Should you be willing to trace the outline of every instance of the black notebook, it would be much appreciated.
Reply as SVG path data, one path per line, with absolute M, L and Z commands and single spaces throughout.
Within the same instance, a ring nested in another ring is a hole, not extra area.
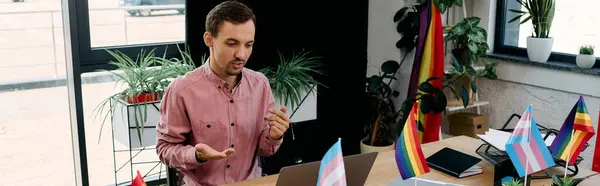
M 450 148 L 446 147 L 425 159 L 430 167 L 437 170 L 456 177 L 461 178 L 473 175 L 480 174 L 483 172 L 482 168 L 475 164 L 480 163 L 481 159 L 455 150 Z

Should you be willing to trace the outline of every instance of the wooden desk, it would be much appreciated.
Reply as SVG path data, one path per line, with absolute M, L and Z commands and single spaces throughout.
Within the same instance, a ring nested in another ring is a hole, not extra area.
M 386 152 L 380 152 L 376 159 L 365 184 L 369 186 L 387 186 L 389 183 L 400 175 L 396 165 L 394 150 Z M 431 168 L 429 173 L 419 176 L 419 178 L 465 185 L 475 185 L 480 186 L 489 185 L 493 185 L 493 173 L 494 175 L 493 165 L 482 158 L 482 161 L 477 164 L 483 168 L 483 173 L 475 176 L 459 179 Z M 475 151 L 483 143 L 481 140 L 463 136 L 458 136 L 422 145 L 424 155 L 427 157 L 440 150 L 445 147 L 449 147 L 462 152 L 481 158 Z M 278 175 L 272 175 L 264 177 L 231 184 L 227 186 L 271 186 L 276 184 Z M 543 185 L 550 186 L 553 180 L 549 179 L 536 179 L 531 182 L 531 186 L 539 186 Z M 594 180 L 600 180 L 600 176 L 595 176 L 585 181 L 581 182 L 580 186 L 596 185 Z M 576 177 L 581 177 L 596 174 L 590 170 L 585 170 L 581 169 Z M 561 173 L 563 169 L 555 167 L 548 171 L 552 172 Z M 543 172 L 534 174 L 540 176 Z

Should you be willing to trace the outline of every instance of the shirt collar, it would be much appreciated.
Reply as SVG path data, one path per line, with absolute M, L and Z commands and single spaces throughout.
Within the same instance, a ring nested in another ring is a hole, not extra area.
M 210 61 L 208 58 L 203 65 L 201 67 L 205 73 L 204 73 L 213 84 L 213 85 L 219 89 L 220 89 L 227 86 L 228 88 L 227 82 L 222 79 L 216 75 L 212 69 L 210 67 Z M 236 85 L 236 87 L 240 85 L 244 75 L 243 72 L 239 75 L 241 75 L 239 78 L 238 85 Z M 235 88 L 231 88 L 229 89 L 233 89 Z

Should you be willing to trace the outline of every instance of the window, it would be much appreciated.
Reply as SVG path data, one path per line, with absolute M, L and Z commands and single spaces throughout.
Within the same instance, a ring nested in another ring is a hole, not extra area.
M 600 27 L 600 15 L 594 13 L 594 7 L 600 6 L 600 1 L 588 0 L 574 0 L 570 1 L 555 1 L 556 10 L 555 15 L 550 32 L 550 37 L 554 37 L 553 52 L 549 60 L 554 61 L 575 62 L 575 56 L 578 54 L 580 45 L 594 45 L 597 50 L 600 49 L 600 34 L 598 30 Z M 498 5 L 496 25 L 496 33 L 495 52 L 499 53 L 512 54 L 523 56 L 527 56 L 526 47 L 526 38 L 532 35 L 532 27 L 531 20 L 521 25 L 517 22 L 507 23 L 518 14 L 508 11 L 510 9 L 517 9 L 527 11 L 516 0 L 499 0 Z M 525 16 L 520 19 L 525 19 Z
M 149 51 L 155 49 L 156 55 L 162 55 L 167 48 L 167 57 L 175 57 L 180 56 L 176 47 L 184 48 L 183 43 L 185 39 L 185 0 L 81 0 L 76 2 L 77 36 L 79 43 L 77 47 L 81 65 L 82 72 L 91 72 L 101 68 L 106 69 L 110 69 L 115 67 L 108 66 L 107 62 L 113 58 L 104 50 L 118 50 L 133 58 L 142 50 Z

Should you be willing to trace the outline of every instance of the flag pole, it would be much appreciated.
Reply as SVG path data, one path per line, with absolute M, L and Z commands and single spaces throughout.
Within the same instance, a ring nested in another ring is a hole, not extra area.
M 572 144 L 571 144 L 573 136 L 574 136 L 574 129 L 572 129 L 571 135 L 569 139 L 569 142 L 567 146 L 567 158 L 565 162 L 564 178 L 566 178 L 567 174 L 567 168 L 569 163 L 570 157 L 570 152 Z
M 525 175 L 526 173 L 524 181 L 524 186 L 528 186 L 527 185 L 528 180 L 527 182 L 528 174 L 528 159 L 526 159 L 525 170 Z

